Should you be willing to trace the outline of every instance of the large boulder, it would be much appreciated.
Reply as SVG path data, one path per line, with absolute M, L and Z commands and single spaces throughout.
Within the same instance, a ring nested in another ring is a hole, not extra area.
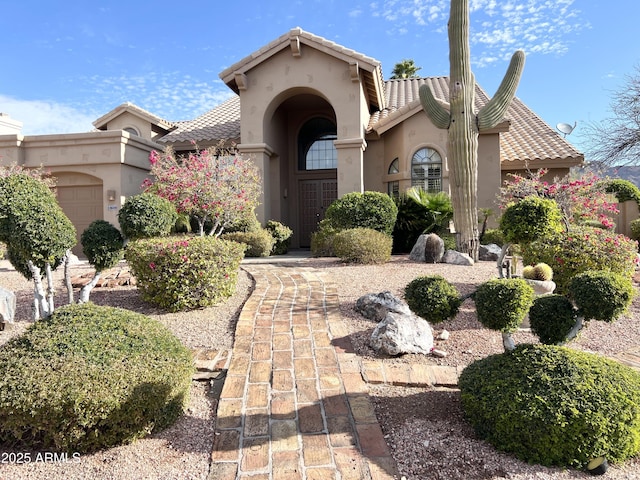
M 443 263 L 466 266 L 474 266 L 474 261 L 468 254 L 462 253 L 452 250 L 447 250 L 442 260 L 442 264 Z
M 439 263 L 442 259 L 445 252 L 445 247 L 443 239 L 433 232 L 429 234 L 424 234 L 420 235 L 410 253 L 409 258 L 410 260 L 418 262 L 435 263 Z
M 405 315 L 393 312 L 388 312 L 383 321 L 379 323 L 372 334 L 370 341 L 371 347 L 377 351 L 393 356 L 409 353 L 413 353 L 430 354 L 434 346 L 433 331 L 427 321 L 413 314 Z
M 411 314 L 409 307 L 404 301 L 396 297 L 390 291 L 384 291 L 377 294 L 367 294 L 357 299 L 355 306 L 355 310 L 366 318 L 378 322 L 382 321 L 386 317 L 387 313 L 392 312 L 407 315 Z
M 501 247 L 496 244 L 489 244 L 485 245 L 480 245 L 479 250 L 479 260 L 484 261 L 496 261 L 499 259 L 502 250 Z

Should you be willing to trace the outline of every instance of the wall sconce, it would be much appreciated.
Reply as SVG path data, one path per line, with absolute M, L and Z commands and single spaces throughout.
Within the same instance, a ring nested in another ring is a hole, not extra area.
M 116 191 L 114 190 L 107 190 L 107 197 L 108 201 L 112 202 L 116 200 Z

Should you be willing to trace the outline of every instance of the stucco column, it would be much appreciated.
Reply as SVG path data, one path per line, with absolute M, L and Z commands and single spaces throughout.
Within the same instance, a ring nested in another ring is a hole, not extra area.
M 238 145 L 238 150 L 242 156 L 251 159 L 259 170 L 262 183 L 262 190 L 259 199 L 259 204 L 256 209 L 256 213 L 259 221 L 263 224 L 270 219 L 271 213 L 272 195 L 272 191 L 277 193 L 279 189 L 276 184 L 272 190 L 272 179 L 270 165 L 274 151 L 267 143 L 249 144 L 244 143 Z
M 337 188 L 338 197 L 350 192 L 364 192 L 364 186 L 363 153 L 366 147 L 366 141 L 362 138 L 353 138 L 351 139 L 341 139 L 334 141 L 337 152 L 337 179 L 338 183 Z

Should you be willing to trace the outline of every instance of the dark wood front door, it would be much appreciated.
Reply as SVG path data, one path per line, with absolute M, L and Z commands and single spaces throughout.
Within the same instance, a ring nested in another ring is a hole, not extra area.
M 318 223 L 323 219 L 327 208 L 337 197 L 337 179 L 323 179 L 317 180 L 301 180 L 299 186 L 300 223 L 300 247 L 309 247 L 312 233 L 317 230 Z

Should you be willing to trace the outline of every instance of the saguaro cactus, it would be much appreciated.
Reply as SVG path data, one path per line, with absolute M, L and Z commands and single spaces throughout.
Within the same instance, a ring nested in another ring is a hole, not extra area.
M 474 104 L 475 90 L 475 80 L 470 64 L 468 0 L 451 0 L 450 18 L 448 24 L 450 70 L 449 109 L 437 101 L 427 85 L 422 85 L 419 92 L 423 109 L 438 128 L 448 129 L 448 163 L 451 174 L 450 178 L 452 202 L 454 211 L 453 218 L 456 231 L 456 242 L 458 250 L 471 256 L 474 260 L 478 260 L 479 237 L 477 203 L 477 166 L 478 137 L 481 131 L 493 128 L 501 121 L 513 98 L 524 66 L 525 54 L 520 49 L 514 53 L 506 74 L 495 95 L 480 111 L 476 112 Z

